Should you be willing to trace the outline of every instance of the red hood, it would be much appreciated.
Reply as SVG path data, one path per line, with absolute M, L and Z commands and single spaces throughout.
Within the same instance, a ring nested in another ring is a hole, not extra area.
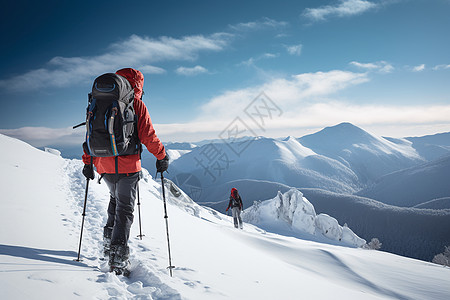
M 231 193 L 231 195 L 234 199 L 238 194 L 238 192 L 236 188 L 232 188 Z
M 142 73 L 138 70 L 137 70 L 130 68 L 125 68 L 117 71 L 116 70 L 116 74 L 125 77 L 130 83 L 134 89 L 135 95 L 135 99 L 141 99 L 143 92 L 144 77 Z

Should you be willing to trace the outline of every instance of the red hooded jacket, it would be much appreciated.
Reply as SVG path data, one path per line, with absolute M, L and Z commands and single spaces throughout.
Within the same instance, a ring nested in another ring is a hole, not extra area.
M 226 210 L 227 212 L 230 207 L 238 207 L 242 210 L 243 209 L 243 205 L 242 200 L 236 188 L 232 188 L 231 191 L 230 197 L 229 204 Z M 234 202 L 233 199 L 237 201 L 235 202 L 238 202 L 239 206 L 236 206 L 232 203 Z
M 130 83 L 134 89 L 135 94 L 134 103 L 135 112 L 138 117 L 138 136 L 141 143 L 145 145 L 148 150 L 158 159 L 163 159 L 166 155 L 165 148 L 157 136 L 153 127 L 147 108 L 141 99 L 143 92 L 144 75 L 140 71 L 130 68 L 126 68 L 118 71 L 115 73 L 126 78 Z M 119 174 L 123 174 L 139 172 L 141 169 L 141 165 L 140 154 L 132 154 L 134 155 L 118 156 L 117 159 L 118 166 L 117 170 Z M 92 157 L 93 161 L 98 173 L 101 174 L 105 173 L 112 174 L 116 173 L 116 157 Z M 91 156 L 86 153 L 84 153 L 82 157 L 84 164 L 91 164 Z

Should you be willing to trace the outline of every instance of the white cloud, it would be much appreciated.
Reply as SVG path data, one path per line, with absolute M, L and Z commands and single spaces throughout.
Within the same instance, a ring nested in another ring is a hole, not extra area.
M 181 67 L 177 68 L 175 72 L 180 75 L 189 76 L 193 76 L 204 73 L 207 73 L 208 71 L 207 69 L 199 65 L 196 66 L 191 68 L 185 67 Z
M 362 63 L 354 61 L 353 61 L 349 64 L 362 69 L 364 69 L 368 71 L 377 71 L 381 73 L 390 73 L 395 69 L 392 65 L 385 61 L 381 61 L 372 63 Z
M 435 65 L 437 66 L 433 67 L 433 70 L 437 70 L 450 69 L 450 64 L 444 65 L 446 64 L 443 64 L 439 65 Z
M 279 56 L 278 54 L 266 53 L 263 54 L 256 57 L 252 57 L 247 60 L 240 63 L 240 65 L 245 65 L 249 66 L 254 65 L 254 63 L 260 60 L 265 59 L 275 58 Z
M 369 126 L 380 132 L 382 128 L 390 130 L 382 134 L 400 137 L 421 134 L 430 134 L 440 132 L 444 127 L 448 131 L 450 127 L 448 116 L 450 112 L 450 105 L 404 106 L 396 106 L 369 104 L 350 104 L 333 98 L 341 91 L 369 81 L 368 73 L 359 73 L 337 70 L 327 72 L 305 73 L 292 76 L 288 78 L 275 78 L 261 85 L 225 92 L 213 98 L 207 103 L 201 107 L 199 116 L 188 124 L 165 124 L 158 127 L 162 135 L 170 136 L 179 141 L 193 141 L 208 138 L 218 138 L 221 132 L 237 117 L 243 120 L 256 134 L 275 137 L 291 135 L 300 136 L 312 128 L 318 129 L 343 122 L 349 122 L 363 126 Z M 275 118 L 267 123 L 267 127 L 263 131 L 245 114 L 245 110 L 262 91 L 280 108 L 283 113 L 281 117 Z M 378 70 L 387 66 L 375 63 L 373 69 Z M 184 128 L 190 128 L 187 132 Z
M 164 69 L 151 65 L 156 62 L 183 60 L 195 60 L 201 51 L 221 51 L 226 47 L 232 35 L 224 33 L 219 33 L 208 36 L 198 35 L 192 36 L 188 36 L 178 39 L 167 37 L 161 37 L 156 39 L 134 35 L 125 40 L 111 45 L 106 53 L 97 56 L 83 57 L 55 57 L 48 62 L 46 67 L 30 71 L 20 75 L 4 80 L 0 80 L 0 88 L 12 90 L 27 90 L 36 89 L 44 87 L 63 87 L 86 81 L 90 81 L 93 77 L 106 72 L 111 72 L 124 67 L 133 67 L 138 68 L 143 66 L 144 70 L 148 73 L 156 74 L 163 73 Z
M 144 74 L 162 74 L 166 73 L 166 70 L 162 68 L 157 67 L 149 65 L 145 65 L 137 68 Z
M 288 107 L 289 110 L 294 107 L 301 106 L 307 102 L 316 101 L 335 93 L 350 86 L 359 84 L 369 81 L 366 73 L 355 73 L 346 71 L 334 70 L 335 71 L 298 74 L 287 79 L 283 78 L 275 78 L 262 85 L 250 87 L 243 89 L 228 91 L 218 96 L 213 98 L 207 103 L 201 107 L 201 115 L 197 121 L 203 121 L 207 119 L 216 121 L 221 120 L 230 120 L 242 112 L 245 108 L 259 93 L 263 91 L 275 102 L 281 107 Z
M 341 91 L 369 81 L 368 73 L 359 73 L 337 70 L 327 72 L 305 73 L 292 76 L 288 78 L 274 78 L 263 84 L 235 90 L 227 91 L 215 97 L 198 109 L 199 114 L 189 123 L 154 124 L 159 137 L 166 141 L 198 141 L 204 139 L 217 138 L 236 117 L 240 118 L 258 135 L 277 137 L 288 136 L 301 136 L 314 130 L 344 122 L 349 122 L 365 128 L 369 128 L 381 135 L 398 137 L 431 134 L 450 130 L 450 122 L 448 118 L 450 114 L 450 105 L 429 105 L 403 106 L 349 103 L 341 100 L 337 100 L 336 96 Z M 58 129 L 25 127 L 18 129 L 1 129 L 0 133 L 19 138 L 39 147 L 51 144 L 66 145 L 80 145 L 84 138 L 84 129 L 73 130 L 69 128 Z M 245 110 L 262 91 L 280 108 L 283 113 L 266 122 L 264 130 L 260 128 L 245 114 Z M 367 68 L 375 68 L 368 64 L 362 64 Z
M 416 66 L 412 68 L 412 71 L 416 72 L 420 72 L 424 70 L 425 70 L 425 64 L 421 64 L 421 65 Z
M 283 21 L 277 21 L 266 17 L 261 20 L 243 23 L 239 23 L 234 25 L 229 25 L 230 28 L 237 31 L 262 30 L 262 29 L 271 28 L 280 28 L 285 27 L 289 24 L 288 23 Z
M 301 55 L 302 47 L 304 47 L 300 44 L 296 45 L 286 46 L 286 48 L 289 54 L 294 55 L 300 56 Z
M 377 69 L 380 67 L 377 64 L 373 63 L 361 63 L 354 61 L 350 62 L 351 65 L 364 69 L 372 70 Z
M 326 20 L 327 17 L 332 16 L 342 17 L 356 15 L 361 14 L 369 10 L 377 7 L 377 4 L 369 1 L 361 0 L 340 0 L 337 5 L 330 5 L 324 6 L 317 8 L 308 8 L 303 11 L 303 16 L 304 16 L 314 21 L 321 21 Z
M 417 136 L 450 131 L 450 122 L 448 118 L 450 111 L 450 105 L 402 106 L 372 105 L 356 105 L 343 102 L 333 101 L 329 102 L 308 103 L 291 107 L 282 107 L 283 113 L 280 117 L 276 117 L 266 122 L 266 126 L 263 131 L 250 120 L 242 118 L 246 125 L 250 127 L 256 135 L 261 135 L 269 137 L 285 137 L 290 135 L 299 137 L 325 127 L 338 124 L 342 122 L 349 122 L 361 127 L 368 128 L 375 133 L 383 136 L 398 137 Z M 220 138 L 223 132 L 237 116 L 245 117 L 242 112 L 227 120 L 222 118 L 198 120 L 189 123 L 179 124 L 156 124 L 158 135 L 168 141 L 188 141 L 193 142 L 208 139 Z M 274 102 L 276 96 L 269 95 Z M 237 93 L 229 96 L 240 96 Z

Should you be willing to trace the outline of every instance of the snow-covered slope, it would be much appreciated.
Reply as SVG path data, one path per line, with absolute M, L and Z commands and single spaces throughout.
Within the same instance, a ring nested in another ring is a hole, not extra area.
M 404 138 L 412 143 L 412 145 L 420 155 L 430 161 L 441 158 L 443 156 L 450 155 L 450 131 L 445 133 L 441 133 L 433 135 L 429 135 L 420 137 L 410 137 Z
M 361 183 L 367 183 L 383 175 L 405 168 L 410 167 L 425 161 L 412 146 L 412 142 L 395 143 L 383 138 L 371 134 L 356 126 L 349 123 L 342 123 L 335 126 L 328 127 L 316 133 L 299 138 L 300 143 L 316 152 L 325 156 L 338 160 L 356 173 Z
M 357 193 L 358 195 L 374 199 L 384 203 L 399 206 L 410 207 L 435 199 L 450 196 L 450 155 L 428 163 L 391 173 L 380 178 L 371 186 Z
M 310 201 L 317 208 L 317 212 L 329 214 L 337 219 L 341 225 L 347 223 L 352 230 L 363 238 L 369 241 L 375 236 L 383 242 L 382 250 L 411 257 L 430 261 L 435 254 L 442 252 L 443 247 L 450 243 L 450 203 L 449 198 L 437 199 L 415 207 L 423 209 L 410 209 L 389 205 L 367 198 L 345 194 L 333 193 L 317 189 L 301 189 Z M 200 202 L 200 203 L 224 213 L 228 203 L 229 194 L 232 187 L 238 188 L 244 203 L 244 208 L 248 208 L 256 201 L 262 201 L 266 198 L 276 198 L 278 191 L 285 193 L 292 187 L 272 182 L 252 180 L 237 180 L 213 188 L 201 190 L 200 195 L 204 193 L 209 194 L 211 199 L 216 199 L 216 202 Z M 296 234 L 290 230 L 286 231 L 283 227 L 269 227 L 268 231 L 292 235 Z M 440 212 L 429 209 L 445 209 L 449 210 Z M 414 242 L 418 240 L 424 241 L 420 243 Z M 187 182 L 184 187 L 189 188 Z M 426 248 L 422 245 L 426 243 Z
M 317 213 L 326 213 L 336 218 L 340 224 L 346 223 L 357 235 L 367 240 L 376 237 L 383 243 L 382 250 L 410 257 L 431 261 L 434 255 L 442 252 L 445 246 L 450 245 L 450 210 L 438 210 L 411 208 L 406 208 L 388 205 L 371 199 L 350 195 L 344 195 L 316 189 L 301 189 L 302 192 L 314 206 Z
M 85 183 L 81 174 L 82 162 L 78 160 L 65 160 L 53 154 L 37 150 L 19 141 L 0 135 L 0 155 L 2 202 L 0 213 L 0 288 L 3 299 L 297 299 L 335 299 L 337 294 L 343 299 L 446 299 L 450 297 L 450 268 L 381 252 L 320 243 L 272 234 L 246 223 L 243 231 L 234 229 L 230 218 L 211 210 L 200 207 L 176 191 L 172 193 L 168 182 L 167 192 L 169 223 L 173 263 L 176 267 L 173 278 L 167 272 L 167 242 L 159 184 L 146 172 L 140 186 L 142 230 L 145 235 L 142 241 L 135 237 L 139 232 L 137 217 L 132 228 L 130 243 L 133 275 L 128 279 L 105 272 L 105 263 L 99 260 L 101 250 L 102 228 L 105 221 L 108 198 L 106 185 L 90 181 L 82 249 L 83 262 L 72 261 L 77 256 Z

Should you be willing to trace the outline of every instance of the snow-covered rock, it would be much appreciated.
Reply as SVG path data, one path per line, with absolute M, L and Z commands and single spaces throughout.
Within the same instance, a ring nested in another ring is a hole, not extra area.
M 59 150 L 51 148 L 45 147 L 44 150 L 45 152 L 53 154 L 57 156 L 61 156 L 61 152 Z
M 244 221 L 251 223 L 271 232 L 281 233 L 285 233 L 286 229 L 290 230 L 294 233 L 306 233 L 315 236 L 322 235 L 328 239 L 340 242 L 349 246 L 360 247 L 366 244 L 365 240 L 359 237 L 350 229 L 346 226 L 341 226 L 336 219 L 326 214 L 316 214 L 314 207 L 303 195 L 298 189 L 291 189 L 284 193 L 279 192 L 277 196 L 273 199 L 255 203 L 255 204 L 243 212 Z

